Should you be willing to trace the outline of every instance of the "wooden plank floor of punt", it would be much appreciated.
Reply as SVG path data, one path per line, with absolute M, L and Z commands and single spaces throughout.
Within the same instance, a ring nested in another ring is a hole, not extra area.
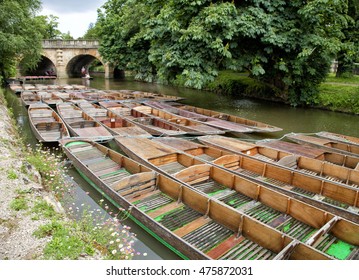
M 223 191 L 227 190 L 227 187 L 221 185 L 217 182 L 212 179 L 210 179 L 206 180 L 206 181 L 194 184 L 191 186 L 198 190 L 210 196 L 211 196 L 215 195 Z
M 174 174 L 178 172 L 187 168 L 187 167 L 183 165 L 178 162 L 171 162 L 173 163 L 162 164 L 164 165 L 159 165 L 159 168 L 165 172 L 170 174 Z
M 235 246 L 233 247 L 220 257 L 219 259 L 224 260 L 263 260 L 272 259 L 274 258 L 276 254 L 267 249 L 264 248 L 248 239 L 247 239 L 242 236 L 242 238 L 239 243 Z
M 237 235 L 235 234 L 233 234 L 226 240 L 208 252 L 207 251 L 207 255 L 213 259 L 218 259 L 232 248 L 236 246 L 241 242 L 242 242 L 244 238 L 243 236 L 237 237 Z
M 211 220 L 211 221 L 198 228 L 191 232 L 183 236 L 182 238 L 193 246 L 202 251 L 206 253 L 230 237 L 233 233 L 232 231 L 225 227 Z
M 171 231 L 174 231 L 188 224 L 201 217 L 203 215 L 202 214 L 187 206 L 183 204 L 163 214 L 156 217 L 155 220 L 164 226 Z

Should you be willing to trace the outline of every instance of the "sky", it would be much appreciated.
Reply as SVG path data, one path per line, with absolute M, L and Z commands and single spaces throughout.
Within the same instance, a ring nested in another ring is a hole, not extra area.
M 58 17 L 59 24 L 58 28 L 62 33 L 66 33 L 69 31 L 72 36 L 76 39 L 84 35 L 88 28 L 90 23 L 95 23 L 97 18 L 97 9 L 101 7 L 107 0 L 42 0 L 42 11 L 39 13 L 42 15 L 49 15 L 51 14 Z

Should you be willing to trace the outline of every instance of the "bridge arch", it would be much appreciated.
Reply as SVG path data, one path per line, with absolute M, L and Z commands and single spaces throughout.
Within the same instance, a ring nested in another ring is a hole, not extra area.
M 50 58 L 44 55 L 42 55 L 40 60 L 36 67 L 33 69 L 29 69 L 25 70 L 23 69 L 21 61 L 20 61 L 19 65 L 19 69 L 20 75 L 25 76 L 37 76 L 52 75 L 56 75 L 56 67 L 54 61 Z
M 83 66 L 86 70 L 87 73 L 90 65 L 96 60 L 103 64 L 100 59 L 94 56 L 87 54 L 81 54 L 76 56 L 75 56 L 67 63 L 66 68 L 66 72 L 68 76 L 68 77 L 72 78 L 73 77 L 82 77 L 81 70 Z
M 96 59 L 100 61 L 104 65 L 105 73 L 105 78 L 113 78 L 113 67 L 107 63 L 104 63 L 102 58 L 98 50 L 99 46 L 99 42 L 96 40 L 43 40 L 43 56 L 48 58 L 54 64 L 58 78 L 81 77 L 81 69 L 83 66 L 86 68 Z

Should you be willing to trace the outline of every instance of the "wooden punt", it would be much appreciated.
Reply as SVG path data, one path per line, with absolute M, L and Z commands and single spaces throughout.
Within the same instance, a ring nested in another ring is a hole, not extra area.
M 29 106 L 28 113 L 30 122 L 30 126 L 37 139 L 41 142 L 47 142 L 45 143 L 56 142 L 62 138 L 70 137 L 69 131 L 64 123 L 57 113 L 46 104 L 40 103 L 38 104 L 32 104 Z
M 348 155 L 353 156 L 359 157 L 359 146 L 348 143 L 344 143 L 341 141 L 337 141 L 330 139 L 317 137 L 294 133 L 286 134 L 286 138 L 290 139 L 290 140 L 300 144 L 307 145 L 322 149 L 326 151 L 334 152 Z
M 47 91 L 38 91 L 37 94 L 42 102 L 50 106 L 56 106 L 56 104 L 64 102 L 63 101 L 63 100 L 55 94 L 51 92 Z
M 89 115 L 102 124 L 112 133 L 112 135 L 118 136 L 137 137 L 144 137 L 149 138 L 153 136 L 143 129 L 131 122 L 120 116 L 106 109 L 95 104 L 91 103 L 87 101 L 78 102 L 78 106 L 83 110 Z
M 57 111 L 67 126 L 71 134 L 75 137 L 79 137 L 96 141 L 110 141 L 113 137 L 109 131 L 102 125 L 87 114 L 79 108 L 74 105 L 75 104 L 65 102 L 57 104 Z
M 230 115 L 218 112 L 196 107 L 185 105 L 175 107 L 170 105 L 163 102 L 148 101 L 143 104 L 162 110 L 187 118 L 202 122 L 207 125 L 215 127 L 219 129 L 225 130 L 232 133 L 241 133 L 264 132 L 271 132 L 280 131 L 283 129 L 276 127 L 272 126 L 262 123 L 238 117 L 239 116 Z
M 25 107 L 27 107 L 31 105 L 31 104 L 40 103 L 41 103 L 41 99 L 40 98 L 37 94 L 36 92 L 32 91 L 22 91 L 20 96 L 21 100 Z
M 216 166 L 211 166 L 207 164 L 203 164 L 203 160 L 181 153 L 174 149 L 148 139 L 140 139 L 139 143 L 129 139 L 120 137 L 115 140 L 120 146 L 131 158 L 138 159 L 149 167 L 166 175 L 169 175 L 177 179 L 182 183 L 188 184 L 201 193 L 207 196 L 207 198 L 213 201 L 220 201 L 237 210 L 252 217 L 252 218 L 278 230 L 283 229 L 287 226 L 294 226 L 296 230 L 286 232 L 299 242 L 307 242 L 312 245 L 318 241 L 317 232 L 325 224 L 322 224 L 318 227 L 314 226 L 313 221 L 309 216 L 317 211 L 321 213 L 320 215 L 328 215 L 328 212 L 302 202 L 296 199 L 280 193 L 268 188 L 262 184 L 248 180 L 242 176 L 234 174 Z M 347 257 L 354 256 L 358 251 L 359 239 L 359 235 L 356 238 L 340 240 L 345 242 L 349 241 L 351 250 Z M 308 216 L 303 215 L 299 221 L 297 215 L 292 216 L 290 211 L 286 208 L 279 209 L 276 202 L 285 202 L 287 207 L 294 207 L 290 210 L 294 213 L 306 211 Z M 359 225 L 346 220 L 346 222 L 352 225 L 353 235 L 357 230 L 359 234 Z M 344 218 L 333 215 L 333 222 Z M 266 193 L 269 197 L 260 197 L 262 193 Z M 234 162 L 232 157 L 230 165 L 239 164 Z M 322 219 L 316 222 L 322 223 Z M 292 206 L 288 206 L 289 202 Z M 180 139 L 174 141 L 180 141 Z
M 312 215 L 307 215 L 316 231 L 310 238 L 305 241 L 309 245 L 295 239 L 286 232 L 299 227 L 295 225 L 285 225 L 286 231 L 271 227 L 248 214 L 235 209 L 216 199 L 210 199 L 205 195 L 164 175 L 157 174 L 142 165 L 119 154 L 112 150 L 93 142 L 68 140 L 63 142 L 63 149 L 78 170 L 101 194 L 110 199 L 117 206 L 126 209 L 129 215 L 144 228 L 163 240 L 183 258 L 196 259 L 314 259 L 322 260 L 331 259 L 330 250 L 335 244 L 342 243 L 349 246 L 350 251 L 343 254 L 342 258 L 349 258 L 354 255 L 358 245 L 351 244 L 357 242 L 358 236 L 353 233 L 356 229 L 357 225 L 328 213 L 324 216 L 319 212 L 315 211 Z M 297 217 L 298 222 L 303 219 L 303 212 L 295 210 L 297 206 L 303 206 L 302 210 L 314 210 L 299 202 L 294 201 L 289 208 L 287 201 L 281 201 L 276 208 L 285 208 L 287 212 Z M 264 191 L 259 196 L 259 201 L 267 200 L 274 194 Z M 315 247 L 323 243 L 329 247 L 321 250 Z M 248 194 L 248 199 L 252 200 L 252 194 Z M 345 234 L 341 231 L 345 227 Z
M 315 175 L 301 172 L 297 164 L 297 158 L 290 155 L 281 159 L 277 164 L 268 162 L 264 162 L 252 157 L 243 154 L 230 152 L 222 149 L 206 146 L 182 139 L 174 139 L 166 137 L 152 140 L 178 150 L 195 157 L 204 163 L 209 163 L 221 168 L 224 168 L 234 173 L 246 178 L 276 189 L 281 192 L 316 206 L 332 212 L 353 221 L 359 222 L 359 205 L 358 201 L 359 191 L 359 172 L 353 172 L 352 175 L 358 184 L 345 184 L 338 180 L 334 180 L 335 176 L 312 176 Z
M 316 135 L 323 138 L 330 139 L 341 142 L 346 143 L 357 146 L 359 146 L 359 138 L 357 137 L 356 137 L 345 135 L 334 133 L 324 131 L 316 133 Z
M 177 115 L 169 113 L 165 111 L 150 107 L 151 106 L 136 106 L 132 108 L 132 115 L 136 117 L 146 117 L 144 116 L 152 117 L 164 120 L 164 121 L 173 125 L 190 134 L 195 135 L 204 135 L 223 134 L 227 131 L 216 128 L 209 126 L 198 121 L 187 118 L 181 117 Z M 131 106 L 131 103 L 122 103 L 126 106 Z

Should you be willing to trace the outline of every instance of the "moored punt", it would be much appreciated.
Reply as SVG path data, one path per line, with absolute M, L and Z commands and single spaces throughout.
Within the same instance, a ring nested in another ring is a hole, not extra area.
M 56 142 L 62 138 L 70 137 L 69 132 L 66 126 L 62 120 L 55 111 L 46 104 L 41 103 L 37 104 L 32 104 L 29 106 L 28 113 L 30 121 L 30 126 L 36 137 L 40 142 Z
M 314 133 L 318 136 L 324 138 L 335 140 L 341 142 L 348 143 L 354 145 L 359 146 L 359 138 L 357 137 L 356 137 L 345 135 L 334 133 L 323 131 L 322 132 Z
M 79 137 L 96 141 L 110 141 L 113 137 L 109 131 L 102 125 L 87 114 L 79 108 L 74 105 L 70 103 L 61 103 L 57 105 L 57 111 L 67 125 L 72 136 Z
M 309 217 L 319 233 L 312 236 L 311 246 L 296 240 L 282 231 L 274 229 L 235 209 L 229 207 L 220 201 L 207 199 L 208 197 L 189 187 L 160 174 L 156 174 L 145 167 L 99 144 L 82 141 L 68 141 L 63 143 L 63 148 L 65 152 L 82 175 L 87 177 L 101 193 L 112 200 L 116 205 L 125 208 L 132 217 L 140 222 L 141 226 L 155 234 L 174 248 L 184 257 L 194 259 L 331 259 L 327 249 L 321 251 L 315 248 L 317 242 L 327 241 L 327 235 L 334 240 L 328 247 L 332 247 L 340 241 L 346 244 L 356 242 L 357 236 L 353 235 L 356 225 L 345 220 L 336 221 L 335 217 L 329 213 L 324 218 L 319 211 Z M 355 252 L 356 246 L 349 244 L 350 251 L 344 254 L 344 258 L 350 258 Z M 298 219 L 302 219 L 300 212 L 294 212 Z M 346 230 L 345 234 L 340 232 L 343 226 Z M 288 210 L 292 213 L 295 203 Z M 331 225 L 330 229 L 326 230 L 326 225 Z M 265 199 L 265 192 L 261 195 Z
M 179 128 L 184 131 L 188 132 L 189 134 L 196 135 L 205 135 L 220 134 L 224 134 L 226 131 L 203 124 L 203 123 L 173 114 L 148 106 L 133 106 L 131 112 L 132 116 L 137 117 L 147 117 L 145 116 L 161 119 Z M 131 106 L 131 103 L 122 103 L 127 106 Z
M 45 91 L 38 91 L 37 94 L 42 102 L 45 103 L 50 106 L 56 106 L 56 104 L 61 103 L 64 101 L 59 97 L 51 92 Z
M 232 133 L 240 133 L 263 132 L 272 132 L 281 131 L 282 129 L 277 127 L 247 119 L 236 116 L 223 113 L 206 109 L 185 105 L 176 106 L 176 107 L 170 105 L 162 102 L 149 101 L 144 103 L 144 104 L 160 109 L 164 110 L 177 115 L 196 120 L 204 123 L 211 126 L 225 130 Z
M 37 103 L 41 103 L 41 100 L 39 96 L 38 96 L 36 92 L 32 91 L 22 91 L 21 94 L 21 100 L 25 107 L 29 106 L 29 105 Z
M 350 258 L 358 252 L 359 236 L 354 237 L 356 232 L 359 230 L 359 225 L 345 220 L 351 228 L 351 233 L 344 237 L 345 234 L 338 236 L 333 236 L 334 232 L 327 231 L 323 234 L 322 227 L 327 228 L 327 223 L 333 225 L 338 221 L 344 219 L 338 216 L 333 215 L 331 219 L 323 223 L 322 218 L 329 214 L 327 211 L 321 210 L 315 207 L 283 194 L 279 193 L 264 186 L 228 172 L 220 168 L 201 163 L 201 160 L 192 157 L 178 152 L 178 150 L 160 145 L 148 139 L 141 139 L 140 143 L 136 143 L 131 139 L 126 139 L 122 137 L 116 139 L 124 151 L 133 158 L 137 158 L 150 167 L 155 170 L 178 179 L 182 183 L 188 184 L 198 191 L 206 195 L 210 201 L 218 201 L 222 202 L 244 214 L 250 216 L 254 219 L 280 231 L 284 232 L 294 238 L 299 242 L 306 242 L 311 245 L 319 246 L 319 239 L 324 240 L 324 239 L 333 240 L 333 242 L 344 242 L 351 248 L 346 257 Z M 314 223 L 312 215 L 316 216 L 318 213 L 321 217 Z M 335 241 L 337 238 L 345 240 Z M 322 251 L 327 252 L 328 248 Z
M 112 112 L 97 105 L 91 103 L 87 101 L 78 102 L 78 106 L 83 110 L 89 115 L 102 124 L 114 135 L 118 136 L 139 137 L 144 137 L 148 138 L 152 137 L 152 135 L 133 123 L 118 115 Z
M 343 143 L 343 142 L 330 139 L 311 136 L 295 133 L 291 133 L 286 135 L 286 137 L 292 141 L 293 141 L 300 144 L 307 145 L 322 149 L 326 151 L 334 152 L 348 155 L 352 156 L 359 157 L 359 146 L 348 143 Z
M 256 182 L 276 189 L 281 192 L 294 197 L 300 199 L 317 207 L 325 209 L 354 221 L 359 222 L 359 205 L 358 201 L 359 191 L 359 172 L 353 171 L 351 175 L 358 184 L 354 184 L 348 185 L 332 180 L 333 176 L 318 177 L 307 173 L 298 172 L 296 158 L 292 156 L 288 156 L 283 158 L 276 164 L 268 162 L 264 162 L 240 153 L 235 154 L 221 149 L 202 145 L 182 139 L 162 138 L 157 138 L 152 140 L 193 156 L 202 162 L 211 164 L 229 171 Z

